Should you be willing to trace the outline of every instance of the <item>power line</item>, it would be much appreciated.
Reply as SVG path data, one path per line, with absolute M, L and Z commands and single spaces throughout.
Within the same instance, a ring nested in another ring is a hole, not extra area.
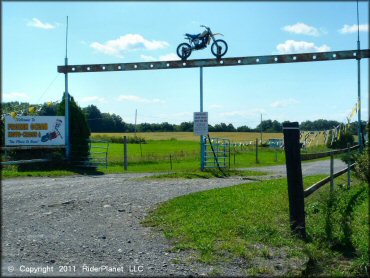
M 49 89 L 60 75 L 59 72 L 49 84 L 47 87 L 38 99 L 37 102 L 39 102 L 39 101 Z

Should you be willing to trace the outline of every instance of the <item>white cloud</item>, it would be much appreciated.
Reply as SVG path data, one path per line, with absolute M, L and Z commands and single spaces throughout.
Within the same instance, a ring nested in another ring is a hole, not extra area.
M 140 57 L 142 59 L 145 61 L 155 61 L 156 60 L 155 57 L 141 54 Z
M 223 107 L 222 105 L 218 104 L 212 104 L 208 107 L 211 109 L 219 109 Z
M 27 94 L 18 92 L 13 92 L 9 93 L 4 93 L 3 96 L 3 100 L 10 101 L 26 101 L 30 100 L 30 98 Z
M 178 120 L 187 121 L 192 121 L 193 119 L 193 112 L 188 112 L 184 111 L 186 112 L 182 112 L 167 114 L 160 114 L 159 117 L 165 119 L 170 119 L 174 120 L 174 119 Z
M 225 112 L 220 113 L 219 115 L 223 117 L 231 117 L 235 116 L 244 117 L 256 117 L 254 116 L 267 112 L 263 109 L 255 108 L 256 109 L 248 110 L 237 110 L 233 111 Z
M 163 55 L 159 57 L 159 60 L 162 61 L 169 61 L 180 60 L 180 58 L 174 53 L 168 53 L 170 54 Z
M 285 107 L 291 105 L 297 104 L 300 102 L 295 99 L 291 98 L 288 99 L 283 100 L 279 100 L 275 101 L 269 105 L 272 107 L 275 108 Z
M 304 23 L 303 23 L 300 22 L 293 25 L 288 25 L 283 27 L 282 29 L 287 32 L 296 34 L 300 34 L 314 36 L 318 36 L 320 35 L 320 31 L 316 28 L 312 26 L 307 25 Z
M 357 24 L 351 26 L 346 24 L 342 27 L 342 28 L 338 30 L 341 34 L 345 34 L 356 33 L 358 29 L 358 25 L 359 26 L 359 31 L 362 32 L 368 32 L 369 30 L 369 25 L 367 24 L 363 24 L 357 25 Z
M 45 29 L 54 29 L 59 24 L 54 24 L 54 25 L 49 23 L 45 23 L 40 20 L 36 18 L 32 18 L 32 20 L 27 23 L 27 26 L 38 28 Z
M 286 42 L 277 45 L 276 48 L 280 54 L 296 53 L 303 52 L 323 52 L 330 51 L 331 48 L 325 44 L 321 45 L 322 46 L 317 46 L 312 42 L 301 41 L 289 40 L 284 41 Z
M 162 41 L 158 41 L 152 40 L 152 41 L 145 39 L 142 35 L 138 34 L 127 34 L 118 38 L 114 40 L 110 40 L 104 43 L 94 42 L 90 44 L 90 47 L 101 53 L 118 57 L 122 58 L 124 52 L 128 51 L 139 50 L 153 50 L 165 48 L 169 46 L 168 42 Z
M 81 98 L 80 102 L 83 103 L 94 103 L 99 102 L 101 103 L 106 101 L 105 98 L 96 96 L 89 96 Z
M 177 55 L 173 53 L 163 55 L 158 57 L 160 58 L 157 58 L 153 56 L 145 55 L 141 54 L 140 57 L 142 59 L 145 61 L 169 61 L 180 60 L 180 59 Z
M 143 103 L 164 103 L 164 101 L 159 99 L 151 99 L 143 98 L 139 96 L 131 95 L 121 95 L 117 97 L 118 102 L 119 101 L 127 101 Z

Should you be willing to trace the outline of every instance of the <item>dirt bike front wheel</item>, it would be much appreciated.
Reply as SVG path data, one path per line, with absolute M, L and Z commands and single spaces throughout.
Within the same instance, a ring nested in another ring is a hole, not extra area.
M 192 50 L 191 51 L 191 46 L 187 43 L 181 43 L 177 48 L 177 54 L 182 60 L 186 60 L 191 54 Z
M 228 49 L 228 45 L 227 44 L 224 40 L 218 39 L 213 42 L 211 46 L 211 51 L 213 55 L 217 57 L 221 57 L 225 55 Z

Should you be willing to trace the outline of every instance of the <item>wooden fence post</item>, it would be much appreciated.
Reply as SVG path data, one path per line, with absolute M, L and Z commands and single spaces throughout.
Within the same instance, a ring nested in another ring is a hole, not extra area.
M 127 171 L 128 167 L 128 158 L 127 143 L 127 138 L 128 137 L 124 136 L 124 141 L 123 139 L 124 147 L 124 170 Z
M 305 221 L 304 198 L 304 194 L 302 172 L 300 154 L 299 127 L 298 122 L 294 122 L 290 123 L 283 123 L 284 142 L 284 146 L 286 159 L 286 164 L 288 188 L 289 205 L 290 217 L 290 223 L 292 232 L 302 238 L 306 238 Z
M 347 161 L 348 167 L 348 187 L 352 186 L 351 185 L 351 171 L 350 167 L 351 163 L 350 158 L 351 155 L 350 150 L 350 143 L 347 143 L 348 153 L 348 163 Z
M 330 154 L 330 192 L 333 192 L 334 190 L 334 176 L 333 178 L 334 172 L 334 156 L 332 152 Z
M 258 164 L 259 163 L 258 154 L 258 138 L 256 138 L 256 163 Z
M 278 160 L 278 153 L 276 147 L 275 149 L 275 162 L 279 161 Z

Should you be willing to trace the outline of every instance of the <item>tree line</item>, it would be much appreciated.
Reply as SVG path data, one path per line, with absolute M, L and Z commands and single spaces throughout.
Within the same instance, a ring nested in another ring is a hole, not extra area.
M 81 109 L 85 117 L 91 132 L 141 132 L 193 132 L 193 122 L 191 121 L 178 124 L 171 124 L 167 122 L 157 123 L 147 123 L 133 124 L 124 122 L 121 116 L 115 114 L 105 113 L 101 112 L 97 106 L 90 105 Z M 55 116 L 61 103 L 47 103 L 33 106 L 26 102 L 8 102 L 2 104 L 2 114 L 10 114 L 13 110 L 19 115 L 29 115 L 30 106 L 38 108 L 30 114 L 43 116 Z M 249 127 L 245 125 L 237 127 L 230 123 L 229 124 L 223 123 L 213 125 L 209 125 L 209 132 L 282 132 L 282 126 L 284 122 L 281 123 L 275 120 L 264 120 L 254 128 Z M 304 121 L 300 123 L 300 130 L 305 131 L 319 131 L 328 130 L 338 126 L 341 122 L 330 120 L 321 119 L 313 121 Z M 349 134 L 357 135 L 357 122 L 350 123 Z M 366 122 L 361 122 L 365 126 Z

